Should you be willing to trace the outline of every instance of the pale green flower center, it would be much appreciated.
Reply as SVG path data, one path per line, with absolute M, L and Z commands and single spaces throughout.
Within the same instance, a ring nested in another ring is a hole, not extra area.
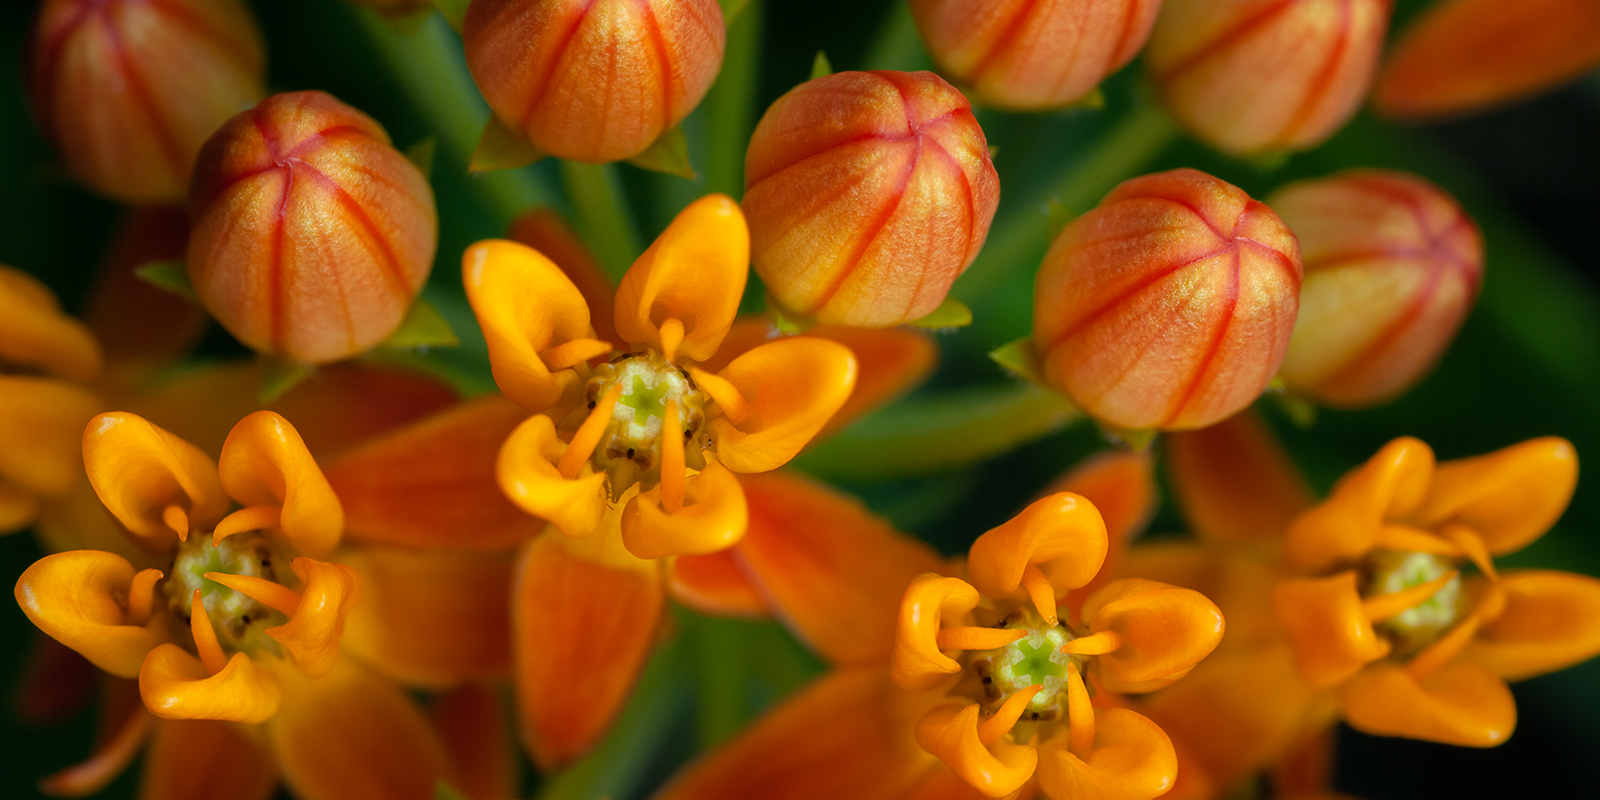
M 982 681 L 988 705 L 997 705 L 1015 692 L 1037 684 L 1043 687 L 1030 701 L 1024 719 L 1058 719 L 1064 717 L 1067 693 L 1068 671 L 1073 662 L 1084 660 L 1061 652 L 1062 647 L 1077 637 L 1063 625 L 1049 625 L 1030 608 L 1021 618 L 1002 623 L 1002 627 L 1025 630 L 1025 637 L 1001 648 L 972 654 L 971 667 Z
M 665 428 L 668 400 L 676 403 L 687 466 L 698 469 L 704 465 L 699 448 L 692 445 L 705 419 L 706 397 L 685 372 L 653 350 L 628 356 L 596 368 L 586 390 L 591 407 L 616 386 L 622 387 L 609 424 L 592 458 L 594 469 L 610 473 L 612 497 L 617 497 L 636 482 L 649 489 L 659 481 L 662 451 L 662 436 Z
M 263 604 L 243 594 L 203 577 L 208 572 L 249 576 L 280 582 L 275 566 L 279 561 L 267 539 L 256 533 L 235 534 L 213 547 L 211 534 L 196 531 L 181 545 L 165 583 L 169 606 L 180 617 L 186 619 L 191 615 L 194 590 L 199 589 L 203 606 L 219 639 L 237 649 L 256 624 L 278 614 Z
M 1461 579 L 1457 576 L 1448 582 L 1430 598 L 1374 626 L 1394 643 L 1396 655 L 1413 654 L 1434 641 L 1458 621 L 1462 610 Z M 1377 550 L 1369 558 L 1367 564 L 1369 575 L 1366 596 L 1371 597 L 1391 594 L 1438 579 L 1455 568 L 1454 560 L 1429 553 Z

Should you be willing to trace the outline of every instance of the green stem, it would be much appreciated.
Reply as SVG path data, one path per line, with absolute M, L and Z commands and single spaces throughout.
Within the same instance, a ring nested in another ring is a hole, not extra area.
M 892 3 L 879 31 L 870 45 L 864 59 L 864 70 L 912 70 L 929 68 L 929 61 L 923 49 L 908 3 L 903 2 Z
M 579 233 L 613 279 L 620 279 L 640 253 L 639 238 L 614 164 L 594 165 L 562 160 L 561 175 L 574 211 Z
M 704 100 L 707 134 L 706 189 L 711 192 L 718 192 L 737 198 L 742 197 L 744 160 L 748 141 L 754 125 L 763 7 L 762 0 L 751 0 L 739 12 L 728 29 L 723 62 L 718 78 Z

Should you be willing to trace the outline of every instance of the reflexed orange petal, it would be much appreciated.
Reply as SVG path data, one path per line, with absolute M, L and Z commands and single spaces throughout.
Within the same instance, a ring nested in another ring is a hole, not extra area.
M 490 680 L 506 677 L 510 670 L 510 645 L 505 634 L 509 629 L 511 559 L 506 554 L 448 550 L 422 551 L 365 546 L 345 551 L 340 558 L 362 576 L 362 598 L 350 611 L 343 638 L 344 648 L 393 678 L 414 686 L 445 687 L 471 680 Z
M 860 417 L 906 392 L 927 379 L 937 364 L 939 351 L 931 336 L 924 332 L 902 328 L 879 329 L 821 325 L 808 330 L 804 335 L 835 341 L 848 347 L 856 359 L 858 367 L 856 385 L 849 398 L 814 438 L 825 438 L 843 429 Z
M 230 496 L 245 506 L 280 506 L 281 514 L 278 526 L 287 542 L 297 551 L 315 556 L 325 555 L 338 544 L 343 530 L 343 511 L 337 497 L 296 430 L 283 417 L 272 411 L 258 411 L 242 419 L 225 440 L 219 462 L 219 472 L 223 486 Z
M 34 532 L 45 551 L 56 552 L 84 549 L 101 550 L 121 555 L 140 568 L 153 568 L 170 564 L 170 557 L 166 554 L 153 554 L 140 545 L 137 537 L 130 536 L 126 528 L 117 521 L 104 506 L 89 483 L 83 480 L 65 497 L 42 501 L 38 506 L 39 517 L 34 524 Z
M 171 505 L 185 511 L 191 531 L 207 531 L 224 516 L 230 503 L 219 480 L 215 463 L 197 448 L 138 416 L 123 412 L 111 412 L 94 417 L 83 435 L 83 456 L 89 479 L 106 508 L 148 548 L 158 550 L 171 546 L 176 535 L 163 519 L 163 511 Z
M 1586 660 L 1600 653 L 1600 581 L 1592 577 L 1557 571 L 1529 570 L 1504 573 L 1498 584 L 1506 599 L 1504 610 L 1494 621 L 1482 625 L 1474 638 L 1463 650 L 1458 659 L 1482 666 L 1508 680 L 1515 681 L 1558 670 Z
M 692 764 L 656 796 L 656 800 L 816 800 L 820 798 L 893 798 L 938 762 L 919 747 L 913 737 L 913 726 L 928 704 L 928 699 L 898 690 L 882 668 L 840 669 L 829 673 L 764 715 L 730 741 Z
M 706 468 L 690 478 L 687 485 L 687 504 L 676 512 L 668 512 L 660 504 L 658 490 L 638 495 L 628 503 L 622 517 L 622 533 L 625 546 L 638 558 L 652 558 L 703 554 L 725 550 L 737 543 L 748 527 L 749 516 L 746 500 L 737 478 L 719 463 L 709 463 Z
M 543 415 L 533 415 L 517 426 L 505 441 L 498 456 L 496 470 L 499 485 L 507 497 L 525 512 L 548 521 L 568 537 L 589 536 L 598 526 L 607 509 L 606 473 L 590 471 L 571 479 L 562 475 L 557 465 L 568 446 L 558 438 L 552 419 Z
M 1280 576 L 1273 563 L 1259 553 L 1228 551 L 1190 541 L 1163 540 L 1141 543 L 1129 549 L 1124 561 L 1122 574 L 1156 581 L 1195 590 L 1216 604 L 1226 620 L 1226 634 L 1218 650 L 1250 647 L 1278 637 L 1278 625 L 1272 611 L 1272 595 Z
M 1504 680 L 1478 665 L 1452 663 L 1420 681 L 1402 666 L 1387 663 L 1371 666 L 1340 689 L 1339 702 L 1347 722 L 1356 729 L 1374 735 L 1400 736 L 1462 746 L 1491 747 L 1506 741 L 1516 724 L 1516 704 Z
M 432 800 L 436 783 L 448 774 L 448 759 L 443 745 L 419 708 L 400 688 L 346 658 L 324 677 L 310 678 L 287 669 L 283 707 L 266 728 L 267 737 L 285 781 L 294 796 L 306 800 Z
M 576 374 L 568 369 L 550 371 L 540 356 L 541 351 L 590 335 L 590 310 L 576 287 L 549 258 L 526 246 L 505 240 L 486 240 L 468 248 L 463 257 L 463 279 L 466 292 L 487 341 L 495 382 L 505 395 L 529 411 L 543 411 L 557 404 L 568 390 L 579 385 Z
M 1312 505 L 1312 493 L 1281 444 L 1253 410 L 1248 409 L 1220 423 L 1200 430 L 1174 432 L 1164 437 L 1168 473 L 1177 499 L 1192 530 L 1205 541 L 1221 543 L 1270 542 L 1283 536 L 1296 516 Z
M 276 769 L 260 745 L 231 724 L 210 720 L 164 720 L 157 729 L 151 746 L 146 752 L 141 780 L 141 797 L 162 800 L 266 800 L 276 788 Z
M 921 690 L 932 689 L 946 682 L 947 678 L 961 671 L 961 664 L 941 651 L 938 635 L 945 621 L 960 622 L 976 607 L 980 599 L 977 590 L 963 580 L 925 572 L 915 578 L 905 592 L 897 622 L 890 674 L 897 684 L 908 689 Z
M 579 291 L 590 310 L 590 320 L 597 339 L 615 344 L 621 343 L 614 326 L 614 299 L 616 288 L 602 266 L 560 214 L 549 208 L 536 208 L 519 215 L 510 225 L 509 238 L 532 248 L 548 258 L 567 276 Z
M 83 797 L 97 793 L 122 774 L 138 754 L 155 725 L 156 720 L 138 701 L 136 691 L 128 691 L 125 699 L 117 696 L 123 692 L 107 691 L 102 707 L 95 752 L 85 761 L 54 773 L 41 780 L 39 786 L 40 793 L 55 797 Z
M 1387 519 L 1402 518 L 1418 509 L 1423 502 L 1434 472 L 1433 452 L 1425 443 L 1410 437 L 1401 437 L 1388 443 L 1364 465 L 1348 473 L 1336 484 L 1330 497 L 1302 514 L 1292 523 L 1285 541 L 1285 557 L 1289 565 L 1298 571 L 1314 573 L 1327 571 L 1342 563 L 1352 561 L 1370 550 L 1382 524 Z
M 1362 607 L 1362 600 L 1357 588 L 1357 574 L 1352 570 L 1326 578 L 1284 580 L 1274 592 L 1274 609 L 1281 625 L 1294 647 L 1297 665 L 1302 675 L 1314 686 L 1327 689 L 1344 682 L 1368 664 L 1388 654 L 1389 644 L 1377 634 Z
M 102 355 L 94 336 L 83 323 L 62 313 L 54 295 L 45 285 L 26 273 L 0 264 L 0 363 L 35 369 L 75 382 L 88 382 L 97 375 L 102 365 Z
M 700 368 L 711 373 L 718 373 L 739 356 L 767 342 L 784 336 L 764 313 L 760 315 L 747 315 L 736 318 L 730 327 L 722 345 L 711 358 L 697 362 Z
M 279 642 L 296 665 L 311 676 L 326 674 L 338 659 L 340 641 L 350 609 L 361 598 L 361 579 L 354 570 L 346 566 L 300 557 L 291 562 L 294 572 L 302 580 L 301 600 L 286 624 L 265 629 L 265 633 Z
M 1153 691 L 1185 674 L 1214 650 L 1224 634 L 1224 620 L 1217 606 L 1197 591 L 1140 579 L 1124 579 L 1108 584 L 1084 602 L 1083 618 L 1093 632 L 1112 631 L 1121 638 L 1121 647 L 1094 660 L 1102 687 L 1117 693 Z
M 212 675 L 200 660 L 175 644 L 163 644 L 150 651 L 139 674 L 140 692 L 147 708 L 157 716 L 169 719 L 200 719 L 258 723 L 270 718 L 278 710 L 281 693 L 278 677 L 243 653 L 235 653 L 220 672 Z
M 892 653 L 901 600 L 914 576 L 942 568 L 938 555 L 923 543 L 898 532 L 858 502 L 823 484 L 794 473 L 776 472 L 741 477 L 750 513 L 750 528 L 733 552 L 776 615 L 823 656 L 838 664 L 881 664 Z
M 707 361 L 717 352 L 735 317 L 748 275 L 750 257 L 749 234 L 739 205 L 726 195 L 710 194 L 688 205 L 624 275 L 616 296 L 615 323 L 619 335 L 629 343 L 663 350 L 659 326 L 670 318 L 683 323 L 685 335 L 677 353 L 692 361 Z
M 123 678 L 137 677 L 147 654 L 166 638 L 158 614 L 147 626 L 128 625 L 125 598 L 136 571 L 123 557 L 103 551 L 81 550 L 47 555 L 29 567 L 19 578 L 14 591 L 19 607 L 40 630 L 78 652 L 105 671 Z
M 765 618 L 768 614 L 767 603 L 731 549 L 702 555 L 681 556 L 673 560 L 668 572 L 669 588 L 674 599 L 704 614 L 719 616 L 750 618 Z
M 1503 555 L 1519 549 L 1543 534 L 1564 513 L 1576 486 L 1578 466 L 1576 453 L 1570 442 L 1553 436 L 1531 440 L 1481 456 L 1438 463 L 1424 506 L 1415 515 L 1430 527 L 1452 521 L 1469 526 L 1480 535 L 1492 554 Z
M 1014 744 L 1003 739 L 988 747 L 983 745 L 978 736 L 979 705 L 974 703 L 966 706 L 948 705 L 933 709 L 919 721 L 916 727 L 916 741 L 926 750 L 939 758 L 951 769 L 986 796 L 997 798 L 1005 797 L 1020 789 L 1033 774 L 1039 759 L 1038 751 L 1032 746 Z
M 5 444 L 0 450 L 0 484 L 7 484 L 29 494 L 56 496 L 69 492 L 83 476 L 82 445 L 84 428 L 91 418 L 104 407 L 102 401 L 92 393 L 71 384 L 54 379 L 0 374 L 0 438 Z
M 665 605 L 661 573 L 652 563 L 640 562 L 636 568 L 620 568 L 597 562 L 573 552 L 587 540 L 571 540 L 550 531 L 524 546 L 519 560 L 512 596 L 512 641 L 517 698 L 524 742 L 541 768 L 547 770 L 567 764 L 593 747 L 603 737 L 625 702 L 656 641 Z M 602 530 L 593 538 L 611 535 Z
M 501 396 L 492 395 L 468 401 L 387 435 L 350 452 L 329 465 L 326 474 L 345 511 L 346 535 L 350 540 L 419 548 L 448 546 L 481 549 L 512 549 L 522 540 L 537 535 L 546 523 L 531 517 L 509 501 L 501 491 L 495 475 L 496 459 L 507 437 L 528 414 Z
M 1122 556 L 1130 540 L 1143 530 L 1155 510 L 1158 500 L 1150 454 L 1121 450 L 1106 450 L 1081 462 L 1047 486 L 1043 493 L 1072 492 L 1088 499 L 1101 514 L 1107 528 L 1108 550 L 1101 569 L 1089 583 L 1068 593 L 1067 607 L 1077 609 L 1090 594 L 1119 573 Z
M 0 535 L 22 530 L 32 524 L 40 509 L 40 501 L 30 493 L 0 481 Z
M 1089 800 L 1148 800 L 1166 793 L 1172 787 L 1177 774 L 1177 758 L 1171 741 L 1158 725 L 1142 715 L 1124 708 L 1098 709 L 1095 718 L 1095 737 L 1093 750 L 1084 759 L 1068 750 L 1066 736 L 1058 736 L 1041 744 L 1038 777 L 1041 788 L 1050 797 Z
M 1039 564 L 1058 594 L 1087 584 L 1102 567 L 1108 547 L 1106 526 L 1097 509 L 1086 498 L 1062 491 L 1035 501 L 1009 521 L 979 536 L 969 550 L 968 565 L 971 580 L 981 593 L 992 598 L 1005 597 L 1017 591 L 1026 567 L 1031 564 Z
M 500 693 L 478 684 L 467 684 L 437 699 L 431 709 L 430 715 L 447 751 L 453 768 L 451 784 L 474 800 L 502 800 L 516 795 L 518 766 L 509 723 Z
M 941 762 L 937 762 L 932 768 L 927 770 L 915 786 L 900 795 L 896 795 L 895 800 L 982 800 L 987 796 L 974 787 L 963 778 Z M 1038 793 L 1037 779 L 1031 779 L 1011 800 L 1034 800 Z
M 736 473 L 766 472 L 783 465 L 809 443 L 851 396 L 857 377 L 857 363 L 849 349 L 835 342 L 809 337 L 792 337 L 773 341 L 755 348 L 738 357 L 719 374 L 735 386 L 753 411 L 750 418 L 736 424 L 724 416 L 713 419 L 709 425 L 719 460 Z

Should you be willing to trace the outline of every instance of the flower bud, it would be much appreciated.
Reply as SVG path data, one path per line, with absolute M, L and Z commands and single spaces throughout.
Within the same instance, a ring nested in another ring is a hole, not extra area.
M 276 95 L 229 121 L 202 149 L 190 198 L 191 233 L 187 260 L 188 274 L 202 303 L 232 335 L 258 351 L 313 363 L 334 361 L 356 355 L 381 342 L 396 329 L 429 275 L 437 241 L 438 221 L 431 189 L 419 170 L 392 146 L 386 132 L 371 118 L 324 93 L 311 91 Z
M 262 38 L 246 5 L 238 0 L 46 0 L 41 8 L 30 44 L 28 79 L 32 111 L 45 136 L 56 145 L 72 175 L 96 191 L 117 200 L 137 204 L 182 201 L 198 151 L 217 126 L 261 98 L 264 67 Z
M 863 327 L 887 327 L 915 320 L 934 311 L 982 247 L 998 202 L 999 186 L 985 137 L 963 95 L 931 72 L 840 72 L 804 83 L 777 100 L 758 123 L 746 155 L 744 211 L 751 229 L 753 266 L 765 282 L 772 298 L 788 312 L 822 322 Z
M 485 99 L 499 119 L 545 153 L 572 160 L 596 163 L 622 160 L 642 153 L 663 133 L 684 119 L 707 93 L 721 66 L 726 30 L 717 0 L 476 0 L 468 7 L 462 31 L 468 67 Z
M 1202 428 L 1230 416 L 1251 403 L 1271 381 L 1283 359 L 1295 319 L 1301 266 L 1295 237 L 1271 209 L 1226 182 L 1189 168 L 1134 178 L 1115 188 L 1098 206 L 1067 225 L 1048 251 L 1036 281 L 1033 342 L 1047 380 L 1067 393 L 1087 413 L 1111 425 L 1129 430 Z
M 1416 383 L 1435 363 L 1454 336 L 1476 298 L 1482 276 L 1484 252 L 1481 237 L 1473 222 L 1446 192 L 1409 174 L 1372 170 L 1354 170 L 1322 179 L 1291 184 L 1271 197 L 1271 205 L 1299 238 L 1305 272 L 1299 314 L 1281 375 L 1288 388 L 1334 407 L 1368 406 L 1394 397 Z
M 911 0 L 912 13 L 921 37 L 943 73 L 967 88 L 982 102 L 1019 111 L 1066 107 L 1092 91 L 1101 81 L 1131 60 L 1143 46 L 1159 9 L 1159 0 L 1073 0 L 1051 3 L 1019 3 L 1014 0 Z
M 1165 108 L 1192 134 L 1224 151 L 1244 155 L 1314 147 L 1353 117 L 1372 80 L 1387 25 L 1391 0 L 1165 0 L 1145 52 L 1149 69 Z

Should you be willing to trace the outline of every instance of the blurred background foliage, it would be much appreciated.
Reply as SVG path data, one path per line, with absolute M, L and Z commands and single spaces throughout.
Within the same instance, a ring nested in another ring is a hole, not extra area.
M 1258 403 L 1319 491 L 1395 435 L 1419 435 L 1444 459 L 1478 454 L 1538 435 L 1565 435 L 1587 459 L 1600 455 L 1600 152 L 1600 83 L 1591 78 L 1535 100 L 1474 118 L 1423 127 L 1399 127 L 1363 114 L 1324 146 L 1274 163 L 1233 161 L 1181 136 L 1150 106 L 1137 62 L 1106 83 L 1106 108 L 1024 116 L 979 110 L 1002 181 L 1002 204 L 986 250 L 951 295 L 973 307 L 975 325 L 939 336 L 944 360 L 932 381 L 907 401 L 962 414 L 982 392 L 1003 396 L 1015 386 L 986 357 L 987 351 L 1029 333 L 1033 275 L 1056 219 L 1092 207 L 1118 180 L 1183 165 L 1208 171 L 1263 199 L 1283 183 L 1361 165 L 1418 172 L 1453 193 L 1483 229 L 1489 253 L 1481 298 L 1444 360 L 1422 384 L 1391 404 L 1359 412 L 1321 411 L 1311 427 L 1294 426 L 1270 396 Z M 569 170 L 547 161 L 510 173 L 469 177 L 464 162 L 488 113 L 461 65 L 459 41 L 439 17 L 394 27 L 341 0 L 254 0 L 268 42 L 270 90 L 323 89 L 376 117 L 401 148 L 431 136 L 441 145 L 431 173 L 442 219 L 439 255 L 425 296 L 449 317 L 464 345 L 416 357 L 470 394 L 493 389 L 481 340 L 461 292 L 458 254 L 476 239 L 502 235 L 512 213 L 534 203 L 553 204 L 574 217 L 609 267 L 619 270 L 690 199 L 711 190 L 739 194 L 744 142 L 762 108 L 809 75 L 816 52 L 824 50 L 835 69 L 929 67 L 900 0 L 752 0 L 734 21 L 724 72 L 711 96 L 685 124 L 699 178 L 692 182 L 627 167 Z M 670 642 L 656 656 L 620 725 L 597 753 L 564 776 L 542 781 L 527 769 L 528 793 L 566 798 L 643 797 L 675 768 L 820 671 L 822 664 L 775 623 L 713 620 L 679 610 Z M 1373 800 L 1408 797 L 1593 797 L 1592 760 L 1600 745 L 1600 662 L 1515 685 L 1521 721 L 1507 745 L 1481 751 L 1340 732 L 1336 789 Z M 862 434 L 896 413 L 892 408 L 801 459 L 801 466 L 863 497 L 874 510 L 948 553 L 962 552 L 977 534 L 1005 520 L 1057 474 L 1109 442 L 1089 424 L 1070 426 L 986 462 L 929 472 L 915 452 L 884 454 Z M 23 47 L 37 2 L 0 3 L 0 260 L 42 279 L 76 309 L 108 243 L 119 210 L 71 184 L 27 116 L 22 73 Z M 0 720 L 0 797 L 33 797 L 38 778 L 88 754 L 96 711 L 84 707 L 64 726 L 32 729 L 17 722 L 15 689 Z M 1600 575 L 1600 498 L 1581 477 L 1576 498 L 1556 529 L 1503 565 L 1549 567 Z M 36 632 L 13 603 L 0 606 L 0 674 L 15 687 Z M 0 574 L 16 576 L 40 554 L 31 536 L 0 538 Z M 245 351 L 213 325 L 200 358 L 244 357 Z M 1177 510 L 1164 503 L 1151 529 L 1158 535 L 1182 531 Z M 134 768 L 102 795 L 131 798 L 138 784 Z M 871 477 L 848 465 L 866 455 L 887 466 Z M 1399 0 L 1395 30 L 1426 2 Z M 748 311 L 760 309 L 761 291 L 753 284 Z

